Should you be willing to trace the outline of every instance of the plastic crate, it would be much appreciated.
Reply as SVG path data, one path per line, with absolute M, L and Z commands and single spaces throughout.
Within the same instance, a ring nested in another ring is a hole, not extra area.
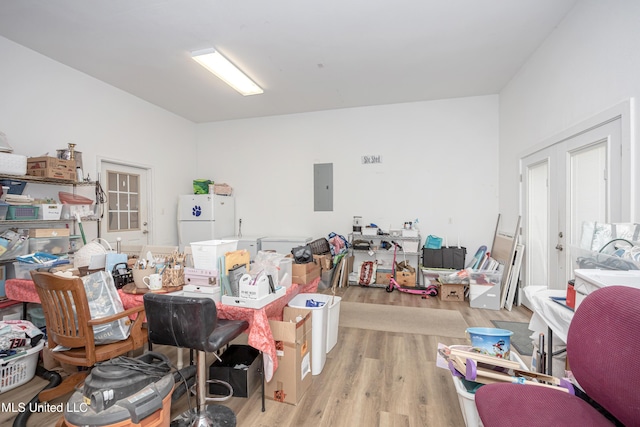
M 9 205 L 8 210 L 6 217 L 7 220 L 34 220 L 38 219 L 39 206 L 19 205 Z
M 13 389 L 31 380 L 34 376 L 37 365 L 39 352 L 42 350 L 45 340 L 41 339 L 37 345 L 27 350 L 25 354 L 6 361 L 0 361 L 0 394 Z
M 0 184 L 5 187 L 9 187 L 8 194 L 21 195 L 23 192 L 26 185 L 26 181 L 19 181 L 7 179 L 8 180 L 0 180 Z

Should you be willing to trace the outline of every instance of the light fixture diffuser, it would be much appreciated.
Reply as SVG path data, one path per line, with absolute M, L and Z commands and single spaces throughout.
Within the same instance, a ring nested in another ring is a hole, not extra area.
M 208 70 L 244 96 L 264 93 L 262 88 L 261 88 L 240 70 L 222 55 L 214 49 L 206 49 L 192 52 L 192 58 Z

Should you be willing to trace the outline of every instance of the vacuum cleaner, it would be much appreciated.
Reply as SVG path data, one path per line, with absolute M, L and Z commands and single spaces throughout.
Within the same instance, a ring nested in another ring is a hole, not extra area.
M 133 425 L 147 427 L 168 426 L 170 421 L 171 397 L 175 382 L 171 371 L 169 359 L 161 353 L 148 352 L 136 358 L 118 357 L 97 365 L 92 370 L 81 389 L 73 393 L 65 407 L 64 420 L 68 427 L 92 426 L 99 427 L 121 427 Z

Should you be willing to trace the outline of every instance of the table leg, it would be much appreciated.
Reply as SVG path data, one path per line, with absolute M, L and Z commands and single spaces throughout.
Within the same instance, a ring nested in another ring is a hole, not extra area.
M 553 357 L 553 347 L 552 340 L 553 342 L 552 336 L 553 334 L 551 328 L 548 327 L 547 353 L 547 370 L 546 374 L 551 376 L 553 375 L 552 371 Z
M 260 371 L 261 381 L 262 401 L 262 412 L 265 412 L 266 408 L 265 407 L 265 383 L 264 362 L 264 356 L 262 351 L 260 351 L 261 361 Z

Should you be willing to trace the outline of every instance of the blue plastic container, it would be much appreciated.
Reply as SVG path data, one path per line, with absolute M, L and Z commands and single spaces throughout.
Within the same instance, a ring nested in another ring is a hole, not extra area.
M 492 356 L 510 360 L 510 337 L 514 334 L 510 330 L 495 328 L 477 327 L 467 328 L 466 332 L 470 335 L 471 344 L 475 351 Z

